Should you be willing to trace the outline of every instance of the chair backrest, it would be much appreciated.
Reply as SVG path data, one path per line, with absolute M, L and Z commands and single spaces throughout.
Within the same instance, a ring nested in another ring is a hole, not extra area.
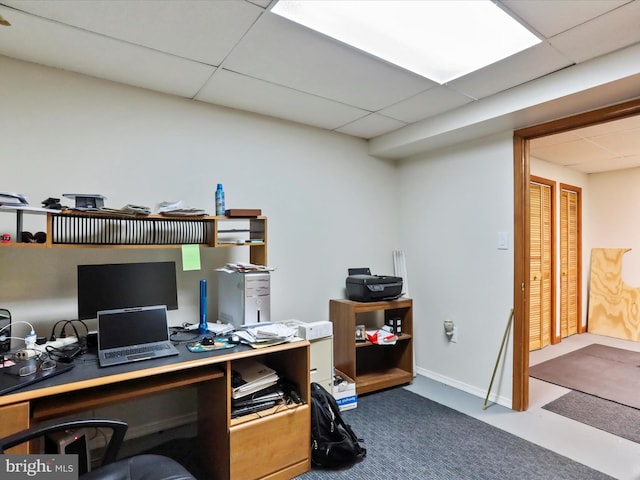
M 113 433 L 107 445 L 102 461 L 102 466 L 115 461 L 123 441 L 129 425 L 125 422 L 118 420 L 99 418 L 93 419 L 79 419 L 57 420 L 41 423 L 33 427 L 13 434 L 7 437 L 0 439 L 0 454 L 11 448 L 34 439 L 56 432 L 86 428 L 109 428 Z
M 39 424 L 33 427 L 11 435 L 0 440 L 0 455 L 9 449 L 24 443 L 56 432 L 92 428 L 110 429 L 112 434 L 107 443 L 104 455 L 100 466 L 87 472 L 79 472 L 79 479 L 90 480 L 111 480 L 115 478 L 127 478 L 133 480 L 147 479 L 152 478 L 156 480 L 196 480 L 190 472 L 177 461 L 165 456 L 144 454 L 118 459 L 118 452 L 123 442 L 128 426 L 125 422 L 118 420 L 98 418 L 91 419 L 60 419 Z

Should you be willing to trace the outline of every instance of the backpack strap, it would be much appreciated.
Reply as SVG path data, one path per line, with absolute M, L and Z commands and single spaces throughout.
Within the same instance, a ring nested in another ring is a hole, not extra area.
M 320 397 L 321 401 L 326 402 L 332 411 L 335 422 L 342 426 L 354 442 L 363 442 L 364 440 L 358 437 L 353 431 L 350 425 L 345 422 L 342 416 L 336 399 L 321 385 L 314 382 L 311 384 L 312 392 L 316 392 L 316 396 Z

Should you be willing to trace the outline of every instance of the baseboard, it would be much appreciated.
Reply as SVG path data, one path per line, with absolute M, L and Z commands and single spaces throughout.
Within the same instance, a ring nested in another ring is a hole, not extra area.
M 478 397 L 484 400 L 487 395 L 487 390 L 480 389 L 476 387 L 459 381 L 419 367 L 416 367 L 416 373 L 438 382 L 452 387 Z M 493 393 L 489 395 L 488 401 L 505 407 L 511 409 L 512 407 L 512 398 L 497 395 Z

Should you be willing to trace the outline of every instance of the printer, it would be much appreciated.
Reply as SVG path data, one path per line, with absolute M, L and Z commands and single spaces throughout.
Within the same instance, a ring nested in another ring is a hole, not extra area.
M 396 299 L 402 295 L 403 283 L 402 277 L 379 275 L 372 275 L 369 268 L 360 268 L 356 269 L 349 269 L 349 275 L 346 280 L 346 288 L 347 296 L 350 300 L 362 302 L 370 302 Z

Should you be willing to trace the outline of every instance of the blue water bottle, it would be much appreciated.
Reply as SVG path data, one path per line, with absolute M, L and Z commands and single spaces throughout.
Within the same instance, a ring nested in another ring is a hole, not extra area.
M 217 184 L 217 189 L 215 195 L 215 199 L 216 215 L 220 216 L 225 214 L 225 196 L 223 188 L 223 184 Z

